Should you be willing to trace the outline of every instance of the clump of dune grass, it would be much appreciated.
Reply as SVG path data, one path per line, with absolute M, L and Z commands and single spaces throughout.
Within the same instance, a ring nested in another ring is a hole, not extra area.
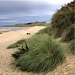
M 8 46 L 7 49 L 20 47 L 21 44 L 24 43 L 25 39 L 21 39 L 23 40 L 20 40 L 15 43 Z
M 21 55 L 19 58 L 14 61 L 14 65 L 15 65 L 21 69 L 22 71 L 35 72 L 39 73 L 40 72 L 47 72 L 51 71 L 56 68 L 56 67 L 64 62 L 65 57 L 64 56 L 64 51 L 63 53 L 64 48 L 62 47 L 60 43 L 57 42 L 53 39 L 47 34 L 42 34 L 44 35 L 39 34 L 41 35 L 36 35 L 26 40 L 29 50 Z
M 39 34 L 44 34 L 45 33 L 50 34 L 51 27 L 49 26 L 48 25 L 45 29 L 41 29 L 38 33 Z
M 75 24 L 72 25 L 66 29 L 66 30 L 63 34 L 62 41 L 70 41 L 74 39 L 75 38 L 74 33 L 75 35 Z
M 54 36 L 57 30 L 52 28 L 51 24 L 49 25 L 44 29 L 42 29 L 36 34 L 47 34 L 51 36 Z
M 74 56 L 75 54 L 75 39 L 70 42 L 69 46 L 70 50 L 69 48 L 70 52 L 70 54 L 71 52 Z
M 75 14 L 74 9 L 74 5 L 75 1 L 74 1 L 70 3 L 68 3 L 68 4 L 64 6 L 53 15 L 52 20 L 52 26 L 55 27 L 60 28 L 58 29 L 63 29 L 64 27 L 64 29 L 68 27 L 73 24 L 74 24 L 74 12 Z
M 7 47 L 7 49 L 19 47 L 19 45 L 15 43 L 10 45 Z
M 55 37 L 63 37 L 64 36 L 64 38 L 62 40 L 64 41 L 70 41 L 73 40 L 74 38 L 73 38 L 73 33 L 74 33 L 74 26 L 73 25 L 74 25 L 74 14 L 75 14 L 75 12 L 74 12 L 74 3 L 75 3 L 75 1 L 72 2 L 71 3 L 69 3 L 61 8 L 60 10 L 57 11 L 53 16 L 52 18 L 52 26 L 54 28 L 54 30 L 57 29 L 56 33 L 55 33 Z M 63 35 L 64 32 L 65 36 Z M 73 26 L 73 27 L 72 26 Z M 72 29 L 73 29 L 73 30 Z M 66 33 L 66 34 L 65 33 Z

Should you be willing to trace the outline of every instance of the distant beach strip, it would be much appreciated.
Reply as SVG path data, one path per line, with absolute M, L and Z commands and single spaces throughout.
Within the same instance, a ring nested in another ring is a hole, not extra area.
M 0 34 L 4 33 L 2 32 L 7 32 L 17 30 L 22 29 L 26 29 L 28 27 L 0 27 Z

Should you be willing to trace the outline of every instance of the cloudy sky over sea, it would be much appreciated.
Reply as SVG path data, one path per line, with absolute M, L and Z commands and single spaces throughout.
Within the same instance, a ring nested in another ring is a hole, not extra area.
M 74 0 L 0 0 L 0 25 L 7 25 L 16 24 L 23 23 L 34 22 L 39 21 L 37 22 L 47 21 L 45 22 L 50 22 L 50 20 L 52 16 L 57 10 L 58 9 L 62 8 L 60 7 L 72 1 Z

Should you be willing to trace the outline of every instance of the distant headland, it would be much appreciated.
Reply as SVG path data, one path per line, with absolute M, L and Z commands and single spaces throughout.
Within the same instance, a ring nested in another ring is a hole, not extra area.
M 37 22 L 33 22 L 22 24 L 18 24 L 10 25 L 0 26 L 1 27 L 23 27 L 36 26 L 44 26 L 48 24 L 50 24 L 45 22 L 46 21 L 42 22 L 38 22 L 36 21 Z

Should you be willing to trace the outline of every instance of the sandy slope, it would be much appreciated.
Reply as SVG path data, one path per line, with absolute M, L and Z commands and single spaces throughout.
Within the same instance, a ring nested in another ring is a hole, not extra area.
M 19 40 L 24 38 L 28 38 L 35 34 L 37 32 L 41 29 L 45 27 L 41 26 L 36 26 L 34 27 L 30 27 L 26 29 L 23 29 L 15 31 L 8 32 L 1 34 L 0 35 L 0 75 L 43 75 L 41 74 L 36 74 L 25 72 L 20 71 L 20 70 L 11 64 L 14 59 L 13 58 L 11 55 L 16 49 L 6 49 L 7 47 L 8 46 L 13 43 L 14 43 Z M 74 69 L 75 63 L 74 59 L 75 61 L 75 57 L 73 56 L 69 56 L 68 58 L 67 56 L 66 62 L 61 66 L 57 67 L 57 69 L 55 69 L 55 70 L 51 72 L 46 74 L 47 75 L 64 75 L 62 74 L 67 75 L 71 73 L 72 74 L 74 72 L 75 68 Z M 32 33 L 30 35 L 26 35 L 27 31 L 28 32 Z
M 11 65 L 11 62 L 13 61 L 13 57 L 12 59 L 11 54 L 16 50 L 14 49 L 10 49 L 8 50 L 6 49 L 7 47 L 8 46 L 13 43 L 14 43 L 19 40 L 25 38 L 27 38 L 33 35 L 41 29 L 45 27 L 41 26 L 36 26 L 34 27 L 28 27 L 27 29 L 23 29 L 15 31 L 8 32 L 1 34 L 0 35 L 0 74 L 10 73 L 12 74 L 13 73 L 18 73 L 18 71 L 15 67 Z M 28 32 L 30 32 L 30 35 L 25 34 Z M 20 72 L 20 71 L 19 70 L 19 72 Z M 6 75 L 7 75 L 8 74 L 6 74 Z

